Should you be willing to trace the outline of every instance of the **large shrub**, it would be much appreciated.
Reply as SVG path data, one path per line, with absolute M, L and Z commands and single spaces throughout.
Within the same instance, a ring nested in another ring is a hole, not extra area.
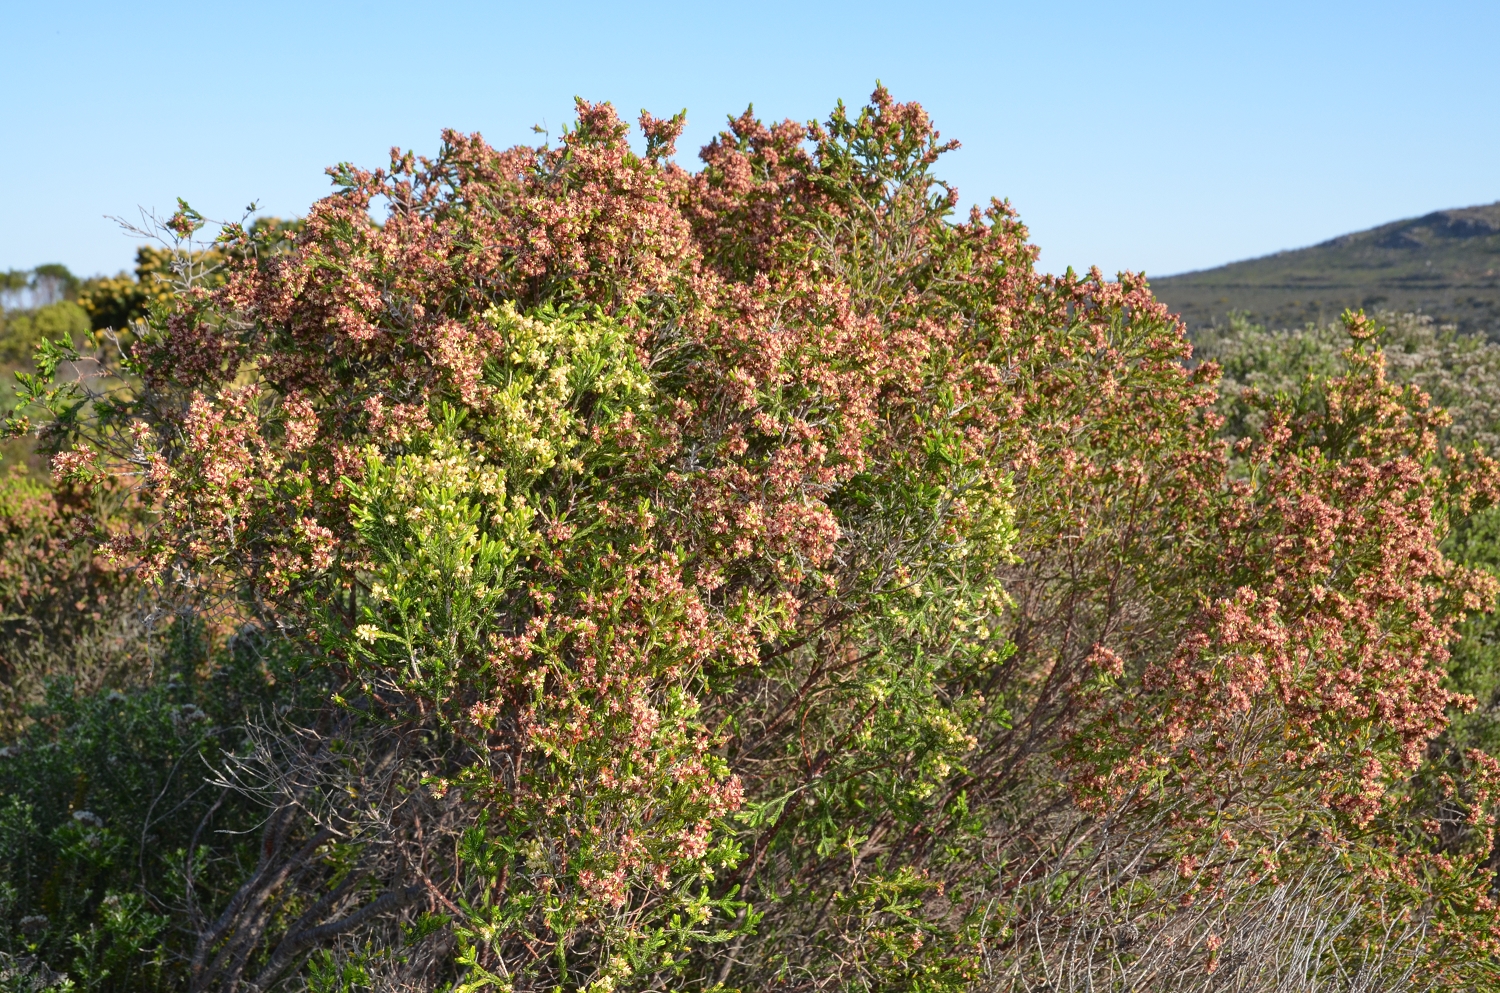
M 1476 448 L 1492 457 L 1500 454 L 1500 348 L 1482 337 L 1463 335 L 1422 315 L 1381 313 L 1380 341 L 1391 379 L 1418 387 L 1449 416 L 1436 430 L 1443 442 L 1457 450 Z M 1348 335 L 1341 325 L 1310 325 L 1293 329 L 1268 329 L 1236 316 L 1224 326 L 1204 329 L 1195 340 L 1196 356 L 1214 360 L 1222 369 L 1219 407 L 1233 426 L 1258 417 L 1256 398 L 1281 394 L 1290 402 L 1328 378 L 1348 372 Z M 1500 619 L 1493 612 L 1473 616 L 1465 623 L 1446 669 L 1448 687 L 1477 701 L 1473 710 L 1454 712 L 1443 736 L 1431 744 L 1435 768 L 1458 760 L 1467 750 L 1477 747 L 1491 755 L 1500 755 Z M 1456 520 L 1444 543 L 1445 554 L 1459 562 L 1500 574 L 1500 508 L 1490 507 Z
M 126 352 L 130 388 L 91 398 L 76 386 L 32 398 L 64 414 L 46 428 L 59 473 L 76 485 L 137 472 L 155 523 L 99 536 L 105 555 L 195 610 L 251 613 L 336 684 L 331 707 L 359 725 L 357 757 L 334 761 L 346 724 L 311 722 L 298 749 L 261 748 L 268 840 L 242 887 L 202 921 L 185 971 L 190 989 L 456 982 L 461 989 L 958 988 L 1404 988 L 1493 982 L 1497 920 L 1486 877 L 1494 761 L 1471 754 L 1429 791 L 1409 787 L 1456 697 L 1441 681 L 1456 625 L 1495 596 L 1492 579 L 1441 554 L 1448 525 L 1493 496 L 1494 463 L 1443 457 L 1426 397 L 1391 383 L 1357 319 L 1343 368 L 1297 397 L 1264 399 L 1225 442 L 1212 364 L 1189 369 L 1182 330 L 1138 278 L 1039 274 L 1024 229 L 1003 202 L 955 219 L 956 195 L 931 172 L 945 145 L 920 109 L 877 91 L 870 107 L 807 126 L 736 118 L 690 174 L 671 161 L 682 120 L 642 117 L 640 152 L 609 106 L 585 104 L 559 145 L 502 151 L 452 132 L 435 160 L 398 153 L 382 171 L 343 166 L 287 251 L 235 225 L 223 232 L 224 284 L 181 288 Z M 397 921 L 412 941 L 451 934 L 454 960 L 400 955 Z M 182 212 L 169 225 L 188 237 L 199 220 Z

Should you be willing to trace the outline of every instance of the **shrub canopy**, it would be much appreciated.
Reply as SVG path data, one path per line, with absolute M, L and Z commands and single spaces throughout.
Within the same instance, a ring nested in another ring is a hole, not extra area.
M 287 773 L 264 792 L 288 870 L 261 868 L 192 933 L 182 968 L 192 989 L 267 988 L 298 971 L 335 986 L 348 968 L 401 970 L 353 941 L 404 920 L 410 941 L 448 933 L 456 956 L 438 977 L 467 989 L 1018 989 L 1122 980 L 1132 988 L 1200 988 L 1231 975 L 1265 987 L 1359 972 L 1390 987 L 1492 981 L 1499 924 L 1486 879 L 1495 761 L 1475 751 L 1422 779 L 1425 754 L 1461 698 L 1442 682 L 1457 624 L 1495 598 L 1494 579 L 1443 556 L 1446 530 L 1495 496 L 1495 463 L 1439 444 L 1445 418 L 1418 389 L 1392 384 L 1359 316 L 1340 368 L 1295 397 L 1243 394 L 1226 430 L 1211 362 L 1193 366 L 1182 330 L 1139 277 L 1038 273 L 1025 229 L 1002 201 L 956 217 L 957 194 L 933 174 L 945 144 L 920 108 L 877 90 L 869 106 L 810 126 L 735 118 L 689 173 L 671 159 L 684 119 L 642 116 L 637 146 L 608 104 L 584 104 L 558 144 L 501 151 L 452 131 L 433 160 L 395 152 L 384 170 L 331 169 L 336 186 L 289 241 L 232 225 L 219 237 L 223 282 L 181 289 L 137 328 L 115 391 L 33 387 L 60 474 L 78 484 L 134 473 L 153 514 L 99 525 L 103 555 L 196 611 L 283 632 L 306 666 L 336 687 L 314 751 L 357 738 L 369 763 L 407 763 L 381 795 Z M 186 238 L 201 221 L 185 209 L 168 223 Z

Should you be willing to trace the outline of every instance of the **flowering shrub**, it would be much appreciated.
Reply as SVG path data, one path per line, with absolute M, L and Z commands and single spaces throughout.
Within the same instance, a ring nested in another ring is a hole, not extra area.
M 1419 386 L 1434 404 L 1446 410 L 1453 421 L 1442 430 L 1443 441 L 1458 448 L 1477 444 L 1492 455 L 1500 451 L 1500 346 L 1479 337 L 1457 333 L 1453 326 L 1439 326 L 1427 315 L 1379 313 L 1379 343 L 1385 355 L 1388 375 L 1396 382 Z M 1295 396 L 1306 384 L 1345 372 L 1349 336 L 1341 323 L 1297 329 L 1270 330 L 1237 317 L 1226 326 L 1196 332 L 1196 356 L 1211 359 L 1222 368 L 1221 407 L 1231 420 L 1252 413 L 1237 406 L 1239 396 L 1248 388 L 1266 397 L 1281 392 Z
M 1392 380 L 1418 386 L 1449 413 L 1452 422 L 1435 428 L 1441 441 L 1461 451 L 1476 446 L 1491 457 L 1500 454 L 1500 414 L 1494 403 L 1500 389 L 1500 346 L 1476 337 L 1461 335 L 1418 314 L 1380 314 L 1384 327 L 1379 338 Z M 1213 359 L 1224 369 L 1220 406 L 1232 424 L 1260 417 L 1265 401 L 1243 402 L 1241 396 L 1266 397 L 1281 393 L 1294 400 L 1309 384 L 1347 372 L 1347 333 L 1339 326 L 1273 331 L 1237 319 L 1228 326 L 1201 332 L 1196 355 Z M 1473 697 L 1478 705 L 1472 713 L 1455 713 L 1443 739 L 1455 757 L 1476 746 L 1491 754 L 1500 754 L 1500 726 L 1495 719 L 1495 703 L 1500 700 L 1500 659 L 1495 656 L 1495 614 L 1481 614 L 1468 619 L 1447 666 L 1449 688 Z M 1443 547 L 1448 558 L 1494 572 L 1500 571 L 1496 530 L 1500 509 L 1491 508 L 1457 519 Z
M 273 916 L 273 868 L 261 867 L 199 941 L 191 988 L 267 986 L 324 943 L 391 916 L 455 936 L 457 989 L 849 988 L 926 990 L 1120 982 L 1127 988 L 1200 988 L 1229 979 L 1266 988 L 1309 988 L 1359 967 L 1364 988 L 1492 981 L 1497 919 L 1486 889 L 1494 761 L 1474 754 L 1438 785 L 1448 817 L 1433 828 L 1411 778 L 1458 698 L 1441 683 L 1456 625 L 1496 595 L 1488 574 L 1449 562 L 1439 548 L 1451 520 L 1484 506 L 1497 486 L 1492 461 L 1439 457 L 1440 416 L 1419 391 L 1392 386 L 1356 318 L 1346 371 L 1291 401 L 1266 401 L 1225 440 L 1211 363 L 1191 368 L 1183 332 L 1138 277 L 1037 273 L 1025 230 L 1004 202 L 954 219 L 957 195 L 931 172 L 947 149 L 921 109 L 877 90 L 869 107 L 808 126 L 735 118 L 691 174 L 671 160 L 683 120 L 642 117 L 639 153 L 610 106 L 583 103 L 559 145 L 501 151 L 451 131 L 434 160 L 396 152 L 381 171 L 342 166 L 288 249 L 233 224 L 222 232 L 223 284 L 184 287 L 152 316 L 108 394 L 75 383 L 31 398 L 65 415 L 46 426 L 59 474 L 80 484 L 133 472 L 156 514 L 152 526 L 99 532 L 103 555 L 203 609 L 250 612 L 285 631 L 339 687 L 334 702 L 386 729 L 393 763 L 417 740 L 429 759 L 421 783 L 354 795 L 373 813 L 426 798 L 336 853 L 312 827 L 287 874 L 313 864 L 361 866 L 362 892 L 330 867 L 326 892 Z M 312 960 L 325 980 L 355 968 L 343 944 Z
M 76 292 L 77 302 L 93 329 L 128 332 L 136 322 L 146 319 L 154 308 L 171 307 L 171 300 L 185 270 L 182 262 L 190 260 L 195 281 L 212 286 L 221 280 L 222 252 L 212 247 L 185 255 L 179 242 L 169 240 L 164 244 L 144 244 L 137 249 L 134 273 L 122 272 L 112 277 L 100 276 L 81 281 Z M 255 219 L 250 228 L 265 248 L 274 249 L 299 230 L 300 222 L 264 217 Z M 125 230 L 159 240 L 155 236 L 159 233 L 180 237 L 191 235 L 201 220 L 183 212 L 176 230 L 147 230 L 122 221 Z

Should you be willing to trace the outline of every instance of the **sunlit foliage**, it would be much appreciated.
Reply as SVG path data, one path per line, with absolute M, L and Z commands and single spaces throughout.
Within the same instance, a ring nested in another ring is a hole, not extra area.
M 255 632 L 320 698 L 276 719 L 245 714 L 239 743 L 203 757 L 226 793 L 264 806 L 259 858 L 233 883 L 192 881 L 193 843 L 181 848 L 174 895 L 139 894 L 164 975 L 188 988 L 719 989 L 1405 989 L 1495 982 L 1500 920 L 1489 889 L 1496 761 L 1476 750 L 1428 761 L 1452 713 L 1471 705 L 1444 677 L 1460 625 L 1495 599 L 1493 575 L 1443 554 L 1448 533 L 1494 499 L 1497 467 L 1483 452 L 1445 448 L 1447 419 L 1420 389 L 1391 382 L 1368 318 L 1349 314 L 1325 369 L 1292 392 L 1218 394 L 1218 366 L 1194 361 L 1181 328 L 1138 277 L 1039 273 L 1025 229 L 1005 202 L 956 215 L 957 194 L 933 173 L 946 144 L 919 107 L 880 91 L 865 108 L 806 125 L 735 118 L 690 173 L 672 160 L 684 120 L 642 117 L 636 142 L 608 104 L 584 104 L 559 143 L 501 151 L 452 131 L 433 160 L 397 152 L 380 171 L 344 166 L 290 241 L 263 227 L 227 225 L 205 256 L 189 207 L 167 220 L 182 276 L 90 380 L 54 381 L 69 345 L 44 345 L 21 392 L 61 482 L 90 493 L 126 485 L 144 510 L 83 522 L 101 560 L 210 630 Z M 203 656 L 206 674 L 236 658 L 228 648 Z

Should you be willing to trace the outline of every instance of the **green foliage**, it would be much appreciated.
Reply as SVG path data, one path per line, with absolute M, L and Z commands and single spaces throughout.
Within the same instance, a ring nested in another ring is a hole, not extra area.
M 0 361 L 11 366 L 19 365 L 29 359 L 35 346 L 44 339 L 61 340 L 78 346 L 91 329 L 89 316 L 80 305 L 69 300 L 61 300 L 42 307 L 33 312 L 6 315 L 0 334 Z
M 38 266 L 31 270 L 10 270 L 0 274 L 0 300 L 5 301 L 7 306 L 13 306 L 16 300 L 26 301 L 23 309 L 36 309 L 61 300 L 75 301 L 82 284 L 66 267 L 56 262 Z
M 174 622 L 159 643 L 155 672 L 123 688 L 81 692 L 73 681 L 57 679 L 48 686 L 45 699 L 27 710 L 28 724 L 0 753 L 0 943 L 0 950 L 16 959 L 29 958 L 66 977 L 80 990 L 175 989 L 182 980 L 183 935 L 170 924 L 183 913 L 184 872 L 193 872 L 199 890 L 235 886 L 245 859 L 254 857 L 239 833 L 253 828 L 259 816 L 255 802 L 207 782 L 204 772 L 242 744 L 246 719 L 277 703 L 290 703 L 296 683 L 264 638 L 247 629 L 228 651 L 209 655 L 201 624 L 187 617 Z
M 1477 704 L 1471 712 L 1455 714 L 1447 737 L 1453 748 L 1460 752 L 1475 747 L 1492 756 L 1500 756 L 1500 615 L 1488 613 L 1472 617 L 1464 626 L 1460 640 L 1454 646 L 1447 676 L 1454 689 L 1472 698 Z M 1446 550 L 1453 560 L 1500 575 L 1500 509 L 1490 508 L 1460 522 L 1449 537 Z

